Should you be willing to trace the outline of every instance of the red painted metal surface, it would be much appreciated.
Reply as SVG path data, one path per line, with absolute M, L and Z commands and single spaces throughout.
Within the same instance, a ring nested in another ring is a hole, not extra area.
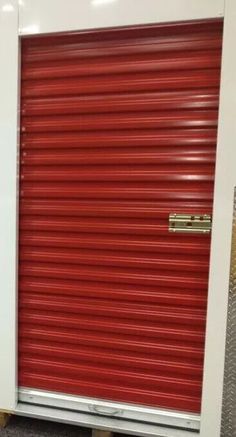
M 175 234 L 168 233 L 168 217 L 171 212 L 198 214 L 212 212 L 221 51 L 222 21 L 215 21 L 85 32 L 70 35 L 24 39 L 22 46 L 22 92 L 20 217 L 19 286 L 20 324 L 19 337 L 19 382 L 22 386 L 193 412 L 200 412 L 209 262 L 210 236 Z

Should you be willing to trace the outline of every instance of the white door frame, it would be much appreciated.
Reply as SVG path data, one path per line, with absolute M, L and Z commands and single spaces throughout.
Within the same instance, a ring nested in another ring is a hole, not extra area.
M 224 16 L 224 31 L 218 138 L 214 206 L 214 219 L 212 235 L 208 306 L 203 390 L 200 437 L 220 437 L 220 431 L 223 385 L 223 380 L 229 279 L 234 188 L 236 184 L 236 65 L 235 52 L 236 30 L 236 0 L 230 0 L 8 0 L 0 0 L 0 58 L 1 62 L 0 75 L 0 197 L 0 270 L 1 275 L 0 304 L 0 410 L 20 412 L 30 415 L 30 411 L 17 404 L 17 260 L 18 174 L 19 86 L 20 70 L 18 62 L 20 50 L 20 36 L 29 35 L 103 28 L 108 27 L 215 18 Z M 167 434 L 161 435 L 185 435 L 175 433 Z M 81 416 L 76 421 L 83 423 Z

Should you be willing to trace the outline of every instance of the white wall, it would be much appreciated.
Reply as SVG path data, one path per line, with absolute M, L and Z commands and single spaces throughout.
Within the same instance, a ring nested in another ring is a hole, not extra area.
M 17 117 L 18 91 L 18 4 L 17 0 L 0 1 L 0 409 L 10 410 L 15 408 L 16 400 L 16 387 L 17 383 L 16 376 L 16 345 L 17 341 L 16 328 L 16 261 L 17 245 L 16 241 L 17 235 L 16 217 L 17 205 Z
M 220 437 L 220 429 L 223 383 L 224 361 L 229 285 L 229 279 L 231 248 L 234 190 L 236 183 L 236 50 L 235 46 L 236 38 L 236 0 L 226 0 L 224 28 L 223 53 L 220 100 L 217 159 L 214 206 L 211 260 L 208 306 L 204 383 L 202 410 L 202 416 L 201 437 Z
M 20 34 L 27 34 L 57 32 L 86 29 L 153 23 L 208 18 L 223 16 L 224 8 L 224 0 L 20 0 Z

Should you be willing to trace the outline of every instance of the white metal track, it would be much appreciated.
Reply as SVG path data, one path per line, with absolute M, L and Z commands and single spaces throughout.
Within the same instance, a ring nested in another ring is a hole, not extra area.
M 56 408 L 35 405 L 29 404 L 19 403 L 15 412 L 15 414 L 34 418 L 65 423 L 96 429 L 106 430 L 110 430 L 114 432 L 128 434 L 143 437 L 195 437 L 199 434 L 191 431 L 179 430 L 158 425 L 132 421 L 116 418 L 100 416 L 93 414 L 89 414 Z
M 19 390 L 19 401 L 22 403 L 34 405 L 41 405 L 42 407 L 57 408 L 61 410 L 67 410 L 100 415 L 106 417 L 113 417 L 126 420 L 132 420 L 138 422 L 142 421 L 148 424 L 158 424 L 161 426 L 170 426 L 178 428 L 185 428 L 191 430 L 198 431 L 200 428 L 200 416 L 196 414 L 181 413 L 173 411 L 144 407 L 136 405 L 98 400 L 98 399 L 76 396 L 71 396 L 63 394 L 39 390 L 35 390 L 23 388 Z

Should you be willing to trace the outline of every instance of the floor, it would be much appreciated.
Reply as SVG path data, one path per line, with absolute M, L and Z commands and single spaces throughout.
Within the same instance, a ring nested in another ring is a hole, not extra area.
M 24 418 L 15 416 L 11 418 L 9 424 L 5 429 L 0 429 L 0 437 L 91 437 L 91 430 L 86 429 L 68 425 L 50 422 L 33 419 Z M 121 435 L 116 435 L 118 437 Z

